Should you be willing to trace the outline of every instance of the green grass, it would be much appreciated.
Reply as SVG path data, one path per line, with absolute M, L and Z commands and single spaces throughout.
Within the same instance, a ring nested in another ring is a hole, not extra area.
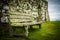
M 51 22 L 44 22 L 42 25 L 41 29 L 38 29 L 37 31 L 37 29 L 32 32 L 31 31 L 29 35 L 30 39 L 31 40 L 60 40 L 60 21 L 55 21 Z
M 60 40 L 60 21 L 51 21 L 51 22 L 44 22 L 42 23 L 41 29 L 36 29 L 36 28 L 38 28 L 38 26 L 35 26 L 35 30 L 33 30 L 29 32 L 29 38 L 30 40 Z M 14 39 L 14 40 L 23 40 L 18 38 L 18 39 Z M 12 39 L 13 40 L 13 38 Z M 24 39 L 23 39 L 24 40 Z

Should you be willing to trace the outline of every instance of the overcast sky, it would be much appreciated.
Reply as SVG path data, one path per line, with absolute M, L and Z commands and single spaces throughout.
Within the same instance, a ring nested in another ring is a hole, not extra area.
M 60 0 L 48 0 L 48 7 L 50 18 L 50 20 L 60 20 Z

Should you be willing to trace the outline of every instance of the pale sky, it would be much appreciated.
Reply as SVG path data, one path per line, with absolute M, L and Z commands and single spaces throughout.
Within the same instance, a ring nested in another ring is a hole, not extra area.
M 50 20 L 60 20 L 60 0 L 48 0 L 48 9 L 50 17 Z

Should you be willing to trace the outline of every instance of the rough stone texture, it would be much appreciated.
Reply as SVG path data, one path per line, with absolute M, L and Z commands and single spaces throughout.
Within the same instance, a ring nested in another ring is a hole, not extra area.
M 34 20 L 35 22 L 40 22 L 40 21 L 48 21 L 49 20 L 49 14 L 48 14 L 48 2 L 46 0 L 0 0 L 0 13 L 1 13 L 0 18 L 2 18 L 4 15 L 5 19 L 2 19 L 3 20 L 3 24 L 1 23 L 1 19 L 0 19 L 0 25 L 1 25 L 1 27 L 5 28 L 6 27 L 6 28 L 9 28 L 10 26 L 8 27 L 8 26 L 6 26 L 6 25 L 10 25 L 14 23 L 18 24 L 18 23 L 22 23 L 22 22 L 33 22 Z M 28 30 L 26 31 L 28 33 Z M 9 20 L 9 22 L 7 20 Z M 3 25 L 5 26 L 3 27 Z M 8 23 L 8 24 L 7 24 Z M 2 24 L 2 25 L 1 24 Z M 5 25 L 4 24 L 5 24 Z M 27 35 L 27 34 L 26 35 Z
M 9 19 L 10 22 L 21 22 L 24 21 L 22 22 L 27 21 L 35 21 L 33 20 L 40 21 L 48 21 L 49 20 L 48 7 L 48 2 L 45 0 L 9 0 L 11 1 L 5 0 L 6 1 L 2 0 L 4 1 L 0 1 L 1 3 L 0 7 L 0 11 L 2 14 L 0 16 L 1 17 L 5 16 L 6 17 L 8 18 L 3 21 L 5 21 Z M 2 16 L 2 15 L 3 15 L 4 16 Z M 7 15 L 9 16 L 6 16 Z M 37 18 L 37 19 L 36 20 L 36 18 Z M 21 20 L 22 20 L 23 21 L 21 21 Z

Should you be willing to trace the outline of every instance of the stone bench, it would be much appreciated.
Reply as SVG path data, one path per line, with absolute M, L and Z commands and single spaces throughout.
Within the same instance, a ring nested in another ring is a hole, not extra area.
M 29 31 L 28 33 L 29 26 L 31 30 L 33 25 L 38 25 L 40 29 L 41 27 L 41 23 L 43 22 L 28 22 L 26 23 L 18 23 L 16 26 L 16 23 L 13 23 L 13 26 L 11 23 L 10 28 L 10 36 L 13 36 L 14 35 L 13 32 L 13 28 L 23 28 L 24 32 L 25 30 L 24 34 L 27 38 L 28 36 Z M 18 34 L 14 34 L 16 35 Z

